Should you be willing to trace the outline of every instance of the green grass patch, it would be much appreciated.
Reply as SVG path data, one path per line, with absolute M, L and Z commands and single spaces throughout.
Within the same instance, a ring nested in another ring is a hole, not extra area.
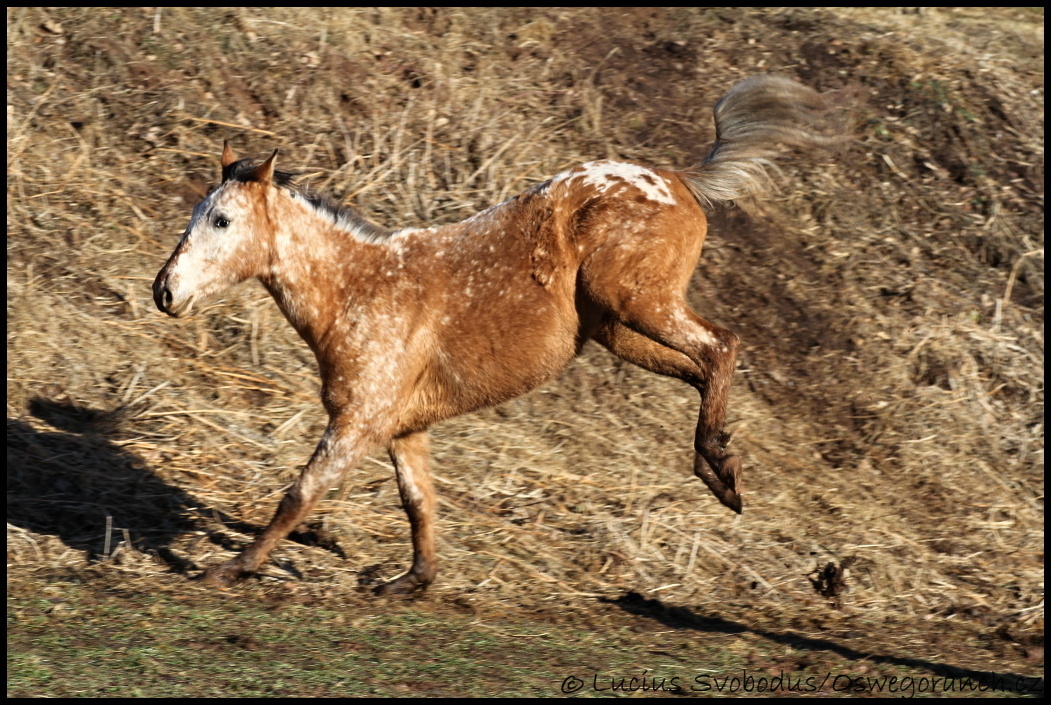
M 184 602 L 166 596 L 101 597 L 80 585 L 50 586 L 48 598 L 10 597 L 8 604 L 8 696 L 250 697 L 403 696 L 551 696 L 560 695 L 563 681 L 570 676 L 581 679 L 584 693 L 594 693 L 593 674 L 610 689 L 610 679 L 640 678 L 658 672 L 693 673 L 699 666 L 695 649 L 682 649 L 682 654 L 647 654 L 641 663 L 636 651 L 624 647 L 638 636 L 624 629 L 602 634 L 544 624 L 513 624 L 464 616 L 427 614 L 402 605 L 371 614 L 300 605 L 275 606 L 220 597 Z M 704 657 L 704 667 L 728 667 L 735 657 L 725 654 Z

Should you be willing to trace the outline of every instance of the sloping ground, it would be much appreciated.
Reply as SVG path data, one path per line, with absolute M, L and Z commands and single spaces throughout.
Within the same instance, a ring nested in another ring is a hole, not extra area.
M 689 473 L 696 402 L 690 389 L 631 367 L 592 345 L 556 382 L 502 407 L 444 423 L 432 434 L 441 515 L 439 580 L 426 599 L 568 619 L 632 592 L 729 619 L 897 648 L 904 632 L 916 654 L 1027 672 L 1043 659 L 1043 11 L 989 8 L 904 14 L 890 10 L 365 10 L 13 9 L 8 11 L 8 592 L 31 594 L 54 575 L 118 576 L 142 590 L 193 591 L 180 575 L 228 556 L 264 524 L 325 426 L 312 358 L 258 284 L 244 284 L 183 322 L 156 313 L 148 286 L 216 172 L 223 138 L 248 155 L 282 147 L 282 164 L 391 227 L 456 221 L 582 160 L 611 157 L 678 169 L 703 158 L 712 140 L 711 106 L 734 81 L 760 71 L 784 72 L 823 90 L 849 88 L 857 94 L 856 137 L 836 155 L 799 155 L 786 161 L 784 188 L 755 220 L 731 213 L 717 217 L 690 295 L 699 313 L 740 333 L 744 350 L 729 409 L 735 447 L 746 459 L 745 514 L 735 519 Z M 249 596 L 294 588 L 337 600 L 408 563 L 408 530 L 387 459 L 379 451 L 324 502 L 312 526 L 278 551 L 263 580 L 239 589 Z

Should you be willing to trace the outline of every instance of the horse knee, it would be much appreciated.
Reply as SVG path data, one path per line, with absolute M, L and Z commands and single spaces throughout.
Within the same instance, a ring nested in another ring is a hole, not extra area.
M 740 346 L 740 338 L 737 334 L 730 330 L 722 328 L 715 328 L 710 331 L 710 335 L 714 338 L 715 342 L 714 346 L 718 351 L 723 359 L 730 361 L 735 360 L 737 352 Z

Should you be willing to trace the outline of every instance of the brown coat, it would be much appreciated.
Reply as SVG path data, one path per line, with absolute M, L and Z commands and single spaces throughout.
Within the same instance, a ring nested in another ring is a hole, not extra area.
M 260 165 L 237 159 L 227 145 L 222 153 L 223 180 L 196 208 L 185 235 L 154 282 L 157 307 L 175 317 L 187 314 L 195 302 L 251 277 L 259 278 L 317 357 L 330 423 L 318 447 L 265 532 L 239 556 L 205 572 L 209 583 L 230 584 L 257 570 L 274 547 L 373 446 L 387 443 L 413 533 L 414 561 L 410 571 L 379 588 L 384 593 L 408 592 L 433 582 L 436 570 L 434 550 L 434 496 L 429 469 L 427 430 L 434 422 L 514 398 L 558 374 L 591 338 L 619 356 L 652 371 L 682 379 L 701 393 L 694 470 L 724 505 L 740 513 L 740 460 L 725 450 L 724 419 L 738 336 L 697 316 L 683 297 L 706 234 L 705 206 L 758 194 L 769 180 L 765 170 L 778 142 L 795 146 L 817 146 L 829 140 L 824 97 L 788 79 L 760 75 L 736 85 L 715 107 L 718 139 L 704 164 L 686 171 L 667 171 L 624 162 L 598 161 L 580 165 L 461 222 L 437 228 L 382 231 L 350 209 L 339 208 L 295 187 L 289 175 L 275 170 L 276 152 Z

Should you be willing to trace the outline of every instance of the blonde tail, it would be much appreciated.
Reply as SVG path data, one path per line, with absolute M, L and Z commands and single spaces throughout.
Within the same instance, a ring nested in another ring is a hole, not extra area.
M 716 139 L 710 152 L 702 164 L 682 172 L 685 182 L 702 206 L 710 210 L 723 203 L 734 202 L 747 209 L 756 196 L 773 189 L 774 185 L 770 172 L 780 173 L 771 159 L 789 148 L 810 149 L 831 147 L 845 140 L 840 111 L 836 109 L 841 97 L 820 93 L 786 77 L 771 75 L 757 75 L 736 83 L 713 108 L 716 127 Z

